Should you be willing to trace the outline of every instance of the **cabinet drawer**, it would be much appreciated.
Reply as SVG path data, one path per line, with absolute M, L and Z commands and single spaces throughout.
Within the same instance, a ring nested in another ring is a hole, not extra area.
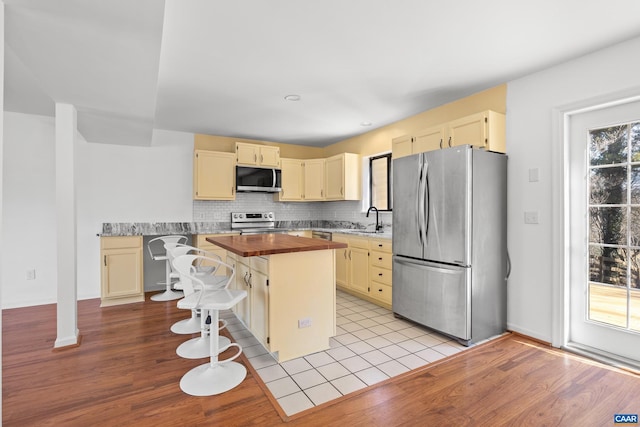
M 101 249 L 109 249 L 132 248 L 142 248 L 142 236 L 118 236 L 116 237 L 101 237 L 100 244 L 101 242 Z
M 369 240 L 365 238 L 350 237 L 349 240 L 349 246 L 352 247 L 360 248 L 365 249 L 369 249 Z
M 251 257 L 250 260 L 251 264 L 251 269 L 262 273 L 266 275 L 268 275 L 268 260 L 267 258 L 259 257 Z
M 373 250 L 390 253 L 392 252 L 392 241 L 388 239 L 371 239 L 370 242 L 370 248 Z
M 371 272 L 371 280 L 376 281 L 383 283 L 387 285 L 392 285 L 392 271 L 388 269 L 380 268 L 381 267 L 372 266 L 370 270 Z
M 392 287 L 378 282 L 372 282 L 371 287 L 370 296 L 374 298 L 384 302 L 388 304 L 392 304 Z
M 376 250 L 371 251 L 370 259 L 371 265 L 387 269 L 392 269 L 392 253 L 380 252 Z

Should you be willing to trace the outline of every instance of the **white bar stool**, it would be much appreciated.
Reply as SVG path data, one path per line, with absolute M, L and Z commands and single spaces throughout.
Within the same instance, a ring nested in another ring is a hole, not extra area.
M 246 368 L 241 364 L 234 361 L 242 352 L 241 346 L 236 343 L 231 343 L 225 347 L 220 348 L 218 340 L 218 328 L 210 328 L 211 335 L 209 352 L 210 358 L 209 362 L 192 369 L 183 376 L 180 382 L 180 387 L 185 393 L 196 396 L 207 396 L 219 394 L 232 389 L 241 383 L 246 376 Z M 185 255 L 174 259 L 174 265 L 182 276 L 188 276 L 193 284 L 200 288 L 200 292 L 194 292 L 178 302 L 178 306 L 183 305 L 194 306 L 203 310 L 203 317 L 206 310 L 211 317 L 211 324 L 217 325 L 219 320 L 219 311 L 230 309 L 247 296 L 247 292 L 243 290 L 231 290 L 227 289 L 215 290 L 207 290 L 203 282 L 194 276 L 193 262 L 200 258 L 207 258 L 194 255 Z M 218 360 L 218 354 L 231 347 L 237 347 L 238 351 L 234 356 L 222 361 Z M 227 265 L 231 272 L 228 283 L 235 277 L 235 270 Z
M 150 299 L 154 301 L 167 301 L 179 299 L 183 297 L 182 292 L 179 292 L 172 289 L 171 270 L 169 258 L 165 251 L 164 253 L 154 252 L 153 248 L 160 246 L 164 249 L 164 245 L 168 243 L 180 243 L 184 244 L 187 240 L 187 236 L 170 235 L 172 236 L 162 236 L 153 239 L 148 242 L 148 249 L 152 260 L 165 261 L 165 281 L 166 289 L 164 292 L 152 295 Z
M 214 255 L 210 257 L 202 255 L 207 252 L 186 245 L 175 247 L 167 245 L 169 256 L 173 259 L 172 266 L 180 276 L 185 298 L 195 292 L 201 292 L 195 290 L 190 275 L 184 273 L 189 272 L 202 282 L 206 291 L 225 289 L 230 283 L 231 278 L 227 276 L 216 276 L 215 273 L 222 267 L 233 268 L 222 262 L 220 258 Z M 206 310 L 200 309 L 201 313 L 197 321 L 199 329 L 194 332 L 200 331 L 200 336 L 189 340 L 177 347 L 176 352 L 180 357 L 191 359 L 198 359 L 210 356 L 211 327 L 217 328 L 218 331 L 227 326 L 223 319 L 221 327 L 211 321 L 211 316 Z M 193 313 L 198 311 L 194 302 L 181 300 L 178 304 L 178 308 L 188 308 L 192 310 L 192 318 L 187 321 L 192 326 Z M 219 348 L 225 348 L 231 343 L 229 339 L 216 333 Z M 171 331 L 179 330 L 180 325 L 184 320 L 172 325 Z M 198 267 L 205 261 L 208 265 L 203 271 Z M 184 255 L 199 255 L 197 256 L 185 257 Z M 195 254 L 189 252 L 197 252 Z

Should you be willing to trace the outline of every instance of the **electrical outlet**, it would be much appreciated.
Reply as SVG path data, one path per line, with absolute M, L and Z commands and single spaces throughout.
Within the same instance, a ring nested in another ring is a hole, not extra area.
M 36 270 L 34 269 L 28 269 L 26 273 L 26 279 L 29 280 L 35 280 L 36 276 Z
M 538 224 L 539 222 L 539 213 L 536 211 L 528 211 L 524 213 L 524 223 L 527 224 Z
M 298 328 L 303 328 L 310 327 L 312 322 L 311 323 L 311 318 L 305 318 L 298 320 Z

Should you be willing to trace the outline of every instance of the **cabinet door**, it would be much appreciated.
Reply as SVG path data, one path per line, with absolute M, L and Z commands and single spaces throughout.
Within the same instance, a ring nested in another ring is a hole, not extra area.
M 411 155 L 413 151 L 412 150 L 412 137 L 407 135 L 392 139 L 392 158 L 398 158 Z
M 349 248 L 335 249 L 336 269 L 336 284 L 344 287 L 348 287 L 348 283 L 349 261 L 348 256 Z M 341 236 L 334 235 L 332 236 L 332 240 L 337 242 L 344 243 L 348 243 L 348 238 Z
M 102 298 L 116 298 L 140 295 L 143 293 L 142 284 L 142 249 L 140 248 L 132 248 L 110 249 L 102 251 Z
M 260 146 L 259 149 L 260 152 L 259 163 L 262 166 L 269 167 L 273 167 L 277 168 L 281 166 L 280 151 L 279 147 L 269 146 Z
M 196 150 L 194 162 L 194 199 L 199 200 L 235 200 L 235 166 L 236 162 L 234 153 L 226 153 L 200 150 Z
M 413 142 L 412 153 L 417 153 L 436 150 L 444 147 L 444 126 L 436 126 L 434 127 L 428 128 L 416 133 L 413 138 Z
M 242 289 L 247 291 L 247 297 L 241 300 L 236 306 L 237 310 L 236 313 L 238 317 L 245 325 L 249 329 L 251 329 L 251 311 L 252 289 L 250 284 L 251 282 L 251 272 L 249 266 L 238 260 L 237 263 L 237 288 Z
M 281 165 L 282 191 L 276 195 L 277 200 L 284 201 L 298 201 L 303 199 L 303 187 L 304 183 L 303 168 L 303 161 L 296 159 L 281 159 Z
M 259 146 L 252 144 L 240 143 L 236 143 L 236 157 L 238 165 L 244 165 L 255 166 L 259 164 Z
M 449 138 L 447 145 L 453 146 L 464 145 L 471 145 L 479 147 L 486 147 L 487 143 L 486 125 L 487 115 L 484 113 L 478 113 L 449 122 L 448 128 Z
M 308 201 L 319 200 L 324 200 L 324 178 L 325 160 L 323 159 L 304 160 L 304 200 Z
M 365 294 L 368 294 L 369 286 L 369 263 L 368 250 L 355 247 L 349 247 L 350 269 L 350 280 L 349 287 L 352 289 Z
M 325 196 L 326 200 L 339 200 L 344 199 L 344 182 L 345 172 L 344 155 L 338 155 L 326 159 L 325 164 L 326 189 Z
M 251 291 L 252 295 L 251 302 L 251 331 L 256 338 L 268 348 L 267 341 L 269 326 L 269 299 L 268 276 L 263 273 L 252 269 L 251 284 Z

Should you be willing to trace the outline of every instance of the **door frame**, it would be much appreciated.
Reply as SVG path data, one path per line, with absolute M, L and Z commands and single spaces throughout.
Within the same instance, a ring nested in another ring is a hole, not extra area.
M 570 217 L 570 204 L 569 157 L 570 131 L 571 118 L 575 115 L 612 107 L 629 103 L 640 101 L 640 88 L 632 89 L 583 100 L 557 107 L 552 109 L 552 128 L 553 140 L 551 158 L 551 208 L 552 256 L 551 273 L 553 282 L 551 300 L 552 304 L 551 341 L 552 346 L 586 354 L 594 358 L 598 358 L 609 363 L 614 362 L 606 356 L 591 353 L 570 342 L 570 312 L 569 308 L 570 300 Z

